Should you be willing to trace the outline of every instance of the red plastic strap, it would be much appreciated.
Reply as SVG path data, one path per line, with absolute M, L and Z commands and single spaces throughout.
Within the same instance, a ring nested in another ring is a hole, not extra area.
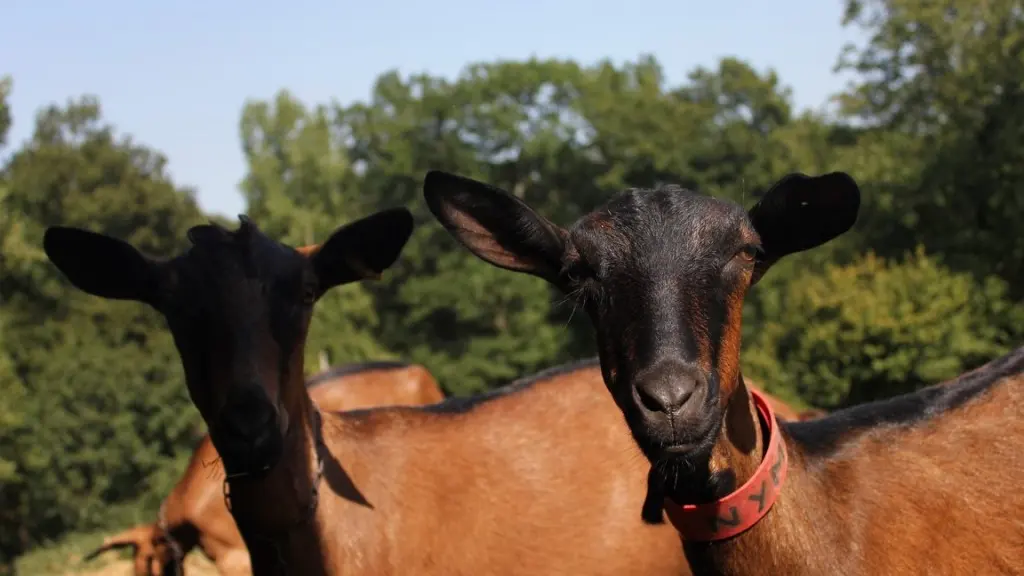
M 769 439 L 764 458 L 753 476 L 736 491 L 717 501 L 698 505 L 679 505 L 666 498 L 665 507 L 667 515 L 684 540 L 697 541 L 710 541 L 727 539 L 748 530 L 764 517 L 774 504 L 785 480 L 788 466 L 788 458 L 784 442 L 781 438 L 775 414 L 767 400 L 752 388 L 750 393 L 768 431 Z

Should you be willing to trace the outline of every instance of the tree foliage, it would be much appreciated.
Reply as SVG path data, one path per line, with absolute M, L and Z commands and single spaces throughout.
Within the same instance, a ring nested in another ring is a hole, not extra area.
M 887 211 L 872 228 L 871 242 L 882 254 L 897 255 L 922 242 L 956 269 L 967 270 L 982 278 L 994 272 L 1007 280 L 1015 297 L 1024 296 L 1024 236 L 1013 233 L 1024 210 L 1024 195 L 1020 191 L 1024 176 L 1024 25 L 1024 5 L 1018 0 L 927 2 L 919 0 L 847 0 L 846 23 L 860 27 L 870 36 L 867 45 L 849 47 L 840 66 L 857 72 L 862 79 L 843 100 L 848 114 L 875 129 L 875 140 L 890 140 L 894 154 L 885 155 L 906 165 L 891 173 L 879 172 L 871 177 L 885 185 L 879 196 Z
M 265 233 L 290 245 L 299 246 L 325 241 L 336 228 L 366 215 L 364 196 L 360 194 L 347 153 L 332 137 L 332 115 L 325 105 L 310 111 L 284 90 L 271 103 L 253 102 L 243 108 L 241 124 L 242 146 L 250 169 L 241 185 L 248 207 L 247 212 Z M 371 296 L 363 285 L 355 284 L 328 291 L 316 306 L 307 342 L 306 366 L 316 368 L 322 355 L 329 364 L 388 357 L 392 354 L 373 335 L 380 321 Z
M 16 457 L 12 440 L 21 429 L 25 415 L 17 409 L 25 396 L 25 389 L 17 375 L 14 364 L 5 342 L 10 333 L 6 326 L 8 322 L 6 308 L 0 307 L 0 398 L 5 399 L 0 406 L 0 483 L 13 482 L 16 478 Z M 12 273 L 22 265 L 16 260 L 17 256 L 31 254 L 26 244 L 19 225 L 6 209 L 8 193 L 6 178 L 0 178 L 0 208 L 4 208 L 0 213 L 0 270 L 3 274 Z M 11 122 L 10 108 L 7 103 L 13 81 L 8 77 L 0 78 L 0 152 L 4 147 Z
M 992 276 L 979 283 L 970 274 L 953 272 L 926 256 L 922 247 L 899 261 L 886 261 L 870 252 L 848 266 L 827 265 L 824 272 L 790 284 L 780 297 L 777 312 L 768 314 L 772 319 L 761 322 L 746 360 L 751 371 L 759 380 L 790 388 L 810 404 L 827 409 L 890 397 L 954 377 L 1020 345 L 1024 316 L 1024 306 L 1007 300 L 1007 282 Z
M 4 170 L 4 212 L 13 216 L 3 225 L 3 274 L 0 278 L 3 329 L 4 393 L 12 388 L 18 411 L 14 429 L 5 428 L 1 442 L 7 474 L 0 488 L 3 516 L 0 525 L 0 549 L 6 556 L 75 527 L 86 527 L 103 521 L 108 503 L 138 498 L 151 488 L 146 479 L 192 445 L 197 420 L 187 396 L 173 344 L 157 313 L 137 304 L 106 301 L 90 297 L 70 287 L 41 252 L 41 237 L 46 225 L 74 225 L 125 238 L 154 256 L 167 256 L 184 248 L 186 228 L 202 219 L 190 192 L 175 188 L 164 173 L 164 157 L 125 138 L 120 138 L 103 122 L 97 101 L 84 98 L 40 111 L 32 141 L 13 154 Z

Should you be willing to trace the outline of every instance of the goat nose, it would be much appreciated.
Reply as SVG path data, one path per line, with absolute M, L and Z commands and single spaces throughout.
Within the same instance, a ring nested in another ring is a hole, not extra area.
M 674 412 L 686 403 L 696 388 L 696 383 L 694 379 L 684 376 L 676 378 L 667 378 L 647 379 L 637 385 L 637 392 L 644 406 L 651 411 L 670 413 Z
M 266 427 L 272 424 L 277 412 L 263 391 L 255 386 L 248 386 L 239 390 L 233 391 L 221 412 L 221 420 L 225 428 L 235 435 L 245 438 L 251 438 L 259 435 L 264 432 Z
M 702 370 L 692 364 L 674 359 L 659 362 L 638 374 L 634 382 L 637 395 L 642 407 L 653 412 L 672 414 L 678 412 L 705 383 L 705 377 Z

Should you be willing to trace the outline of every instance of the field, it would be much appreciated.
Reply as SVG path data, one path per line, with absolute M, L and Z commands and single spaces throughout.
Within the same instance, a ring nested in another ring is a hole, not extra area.
M 89 562 L 83 562 L 82 558 L 101 542 L 103 533 L 96 533 L 73 536 L 49 547 L 38 549 L 20 558 L 17 563 L 18 574 L 24 576 L 132 576 L 133 572 L 131 559 L 129 551 L 109 552 Z M 191 553 L 186 559 L 185 566 L 186 574 L 198 576 L 217 576 L 218 573 L 212 563 L 201 553 L 196 551 Z

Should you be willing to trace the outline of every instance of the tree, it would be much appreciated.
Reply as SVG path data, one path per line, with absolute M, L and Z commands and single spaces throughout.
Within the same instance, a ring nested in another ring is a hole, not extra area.
M 870 36 L 865 46 L 849 46 L 838 66 L 860 74 L 860 81 L 842 100 L 846 117 L 868 127 L 869 146 L 888 155 L 890 164 L 900 164 L 891 172 L 880 170 L 872 177 L 876 223 L 865 241 L 887 255 L 897 255 L 921 242 L 955 269 L 971 271 L 979 279 L 995 272 L 1008 281 L 1016 298 L 1024 295 L 1024 237 L 1006 232 L 1017 228 L 1024 205 L 1024 123 L 1024 7 L 1019 0 L 924 2 L 917 0 L 847 0 L 844 23 L 861 27 Z
M 27 547 L 72 529 L 97 525 L 109 515 L 109 504 L 138 499 L 150 490 L 165 491 L 169 486 L 149 486 L 148 479 L 192 447 L 198 420 L 187 396 L 176 351 L 159 315 L 141 305 L 94 299 L 71 287 L 41 253 L 41 237 L 46 226 L 57 224 L 79 226 L 123 238 L 155 257 L 165 257 L 184 249 L 186 228 L 203 220 L 190 191 L 175 188 L 164 172 L 165 158 L 127 138 L 118 138 L 103 121 L 97 100 L 85 97 L 61 107 L 51 106 L 39 114 L 33 139 L 13 155 L 4 170 L 3 274 L 0 278 L 0 310 L 4 331 L 5 387 L 19 384 L 25 393 L 18 407 L 17 431 L 4 427 L 0 447 L 13 448 L 13 470 L 0 485 L 4 514 L 0 522 L 0 550 L 7 559 Z
M 14 362 L 7 350 L 11 336 L 5 307 L 0 306 L 0 398 L 4 399 L 0 407 L 0 486 L 23 481 L 18 472 L 18 445 L 15 440 L 24 430 L 25 416 L 19 409 L 26 397 L 26 391 L 16 372 Z M 0 230 L 0 277 L 16 273 L 26 259 L 31 260 L 33 255 L 26 245 L 20 229 L 7 208 L 8 189 L 5 176 L 0 173 Z M 0 151 L 4 147 L 11 121 L 8 99 L 12 85 L 11 78 L 0 78 Z M 0 538 L 4 537 L 16 518 L 11 517 L 5 492 L 0 488 Z M 7 562 L 9 554 L 0 548 L 0 571 Z
M 427 169 L 441 168 L 485 178 L 527 197 L 559 198 L 558 178 L 541 179 L 538 171 L 556 166 L 559 158 L 571 161 L 571 143 L 561 144 L 558 104 L 578 68 L 569 62 L 533 62 L 470 66 L 457 83 L 422 75 L 403 80 L 391 72 L 379 78 L 370 102 L 339 110 L 338 131 L 349 144 L 350 156 L 360 168 L 360 188 L 376 192 L 376 207 L 403 205 L 412 209 L 418 226 L 388 282 L 374 290 L 382 318 L 382 339 L 391 349 L 428 366 L 448 390 L 465 393 L 505 382 L 556 361 L 560 356 L 560 342 L 564 327 L 549 322 L 552 293 L 540 279 L 514 277 L 492 269 L 456 247 L 452 239 L 439 228 L 423 206 L 421 183 Z
M 1007 282 L 993 276 L 979 282 L 968 274 L 953 272 L 927 256 L 921 247 L 901 261 L 888 261 L 869 253 L 849 266 L 827 265 L 825 272 L 791 283 L 751 344 L 747 357 L 748 371 L 760 381 L 789 385 L 804 399 L 817 407 L 832 408 L 882 399 L 950 379 L 1009 351 L 1024 335 L 1024 306 L 1007 300 Z
M 250 170 L 241 184 L 247 201 L 249 214 L 261 229 L 272 237 L 293 246 L 299 246 L 325 241 L 338 226 L 369 215 L 373 205 L 365 199 L 347 156 L 347 150 L 332 138 L 332 118 L 325 105 L 310 111 L 286 91 L 281 91 L 272 103 L 250 102 L 243 109 L 241 124 L 243 148 Z M 317 370 L 321 352 L 329 363 L 343 363 L 392 356 L 390 352 L 380 344 L 374 334 L 379 322 L 372 297 L 363 285 L 356 284 L 329 291 L 316 306 L 306 346 L 306 366 Z

